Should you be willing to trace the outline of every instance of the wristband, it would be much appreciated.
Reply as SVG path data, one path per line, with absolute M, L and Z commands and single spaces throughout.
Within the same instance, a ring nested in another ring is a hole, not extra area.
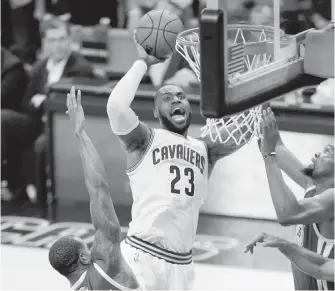
M 272 152 L 266 155 L 263 155 L 263 159 L 265 160 L 267 158 L 271 156 L 276 156 L 276 152 Z

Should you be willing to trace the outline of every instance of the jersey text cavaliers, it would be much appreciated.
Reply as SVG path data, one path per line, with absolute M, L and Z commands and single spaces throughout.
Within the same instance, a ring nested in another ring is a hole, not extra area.
M 165 160 L 180 159 L 184 160 L 185 161 L 198 168 L 202 174 L 204 173 L 206 158 L 194 150 L 180 144 L 177 145 L 173 145 L 165 146 L 159 148 L 155 148 L 152 152 L 152 155 L 153 165 L 157 165 L 163 161 Z

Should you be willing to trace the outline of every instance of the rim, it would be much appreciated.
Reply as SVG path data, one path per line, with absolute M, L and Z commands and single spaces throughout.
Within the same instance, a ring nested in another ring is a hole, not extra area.
M 258 32 L 263 33 L 261 32 L 270 33 L 274 33 L 274 27 L 270 26 L 261 25 L 239 24 L 232 24 L 227 26 L 227 31 L 232 31 L 242 29 L 240 30 Z M 194 41 L 183 39 L 184 38 L 195 33 L 199 36 L 199 28 L 193 28 L 180 32 L 177 36 L 177 43 L 183 45 L 194 46 L 198 46 L 199 42 L 199 39 L 193 40 Z M 280 37 L 286 36 L 284 31 L 280 28 Z M 262 41 L 258 41 L 261 42 L 266 42 L 266 40 Z

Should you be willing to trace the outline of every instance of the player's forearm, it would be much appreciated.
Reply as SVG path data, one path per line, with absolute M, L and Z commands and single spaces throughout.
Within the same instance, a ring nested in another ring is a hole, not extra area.
M 297 199 L 294 194 L 289 188 L 286 184 L 284 180 L 280 169 L 278 165 L 276 160 L 276 156 L 270 156 L 265 159 L 265 165 L 268 181 L 272 199 L 275 209 L 279 223 L 286 225 L 290 224 L 290 218 L 294 216 L 298 210 L 299 205 Z
M 92 142 L 84 130 L 76 136 L 79 142 L 81 158 L 86 181 L 93 187 L 100 187 L 104 183 L 106 183 L 106 175 L 104 166 L 97 151 L 96 150 Z
M 317 279 L 323 279 L 330 276 L 321 268 L 330 260 L 326 258 L 305 248 L 299 246 L 293 243 L 284 240 L 278 248 L 280 252 L 284 254 L 298 269 L 307 274 Z
M 303 174 L 302 170 L 304 166 L 292 152 L 284 145 L 282 141 L 279 141 L 279 142 L 276 147 L 277 161 L 280 168 L 292 179 L 298 184 L 305 189 L 313 185 L 313 183 L 311 179 L 305 175 Z
M 145 62 L 141 60 L 137 60 L 125 75 L 116 85 L 109 97 L 107 105 L 107 112 L 110 118 L 117 110 L 119 112 L 128 110 L 135 96 L 140 83 L 147 70 L 147 66 Z

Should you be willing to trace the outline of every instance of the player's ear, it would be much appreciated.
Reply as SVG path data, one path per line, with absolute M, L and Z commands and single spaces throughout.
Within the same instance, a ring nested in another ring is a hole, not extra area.
M 91 259 L 90 254 L 82 253 L 80 253 L 79 258 L 79 259 L 81 263 L 81 264 L 86 265 L 90 264 L 91 263 Z
M 155 106 L 153 111 L 154 115 L 154 116 L 157 120 L 159 117 L 159 112 L 157 107 Z

